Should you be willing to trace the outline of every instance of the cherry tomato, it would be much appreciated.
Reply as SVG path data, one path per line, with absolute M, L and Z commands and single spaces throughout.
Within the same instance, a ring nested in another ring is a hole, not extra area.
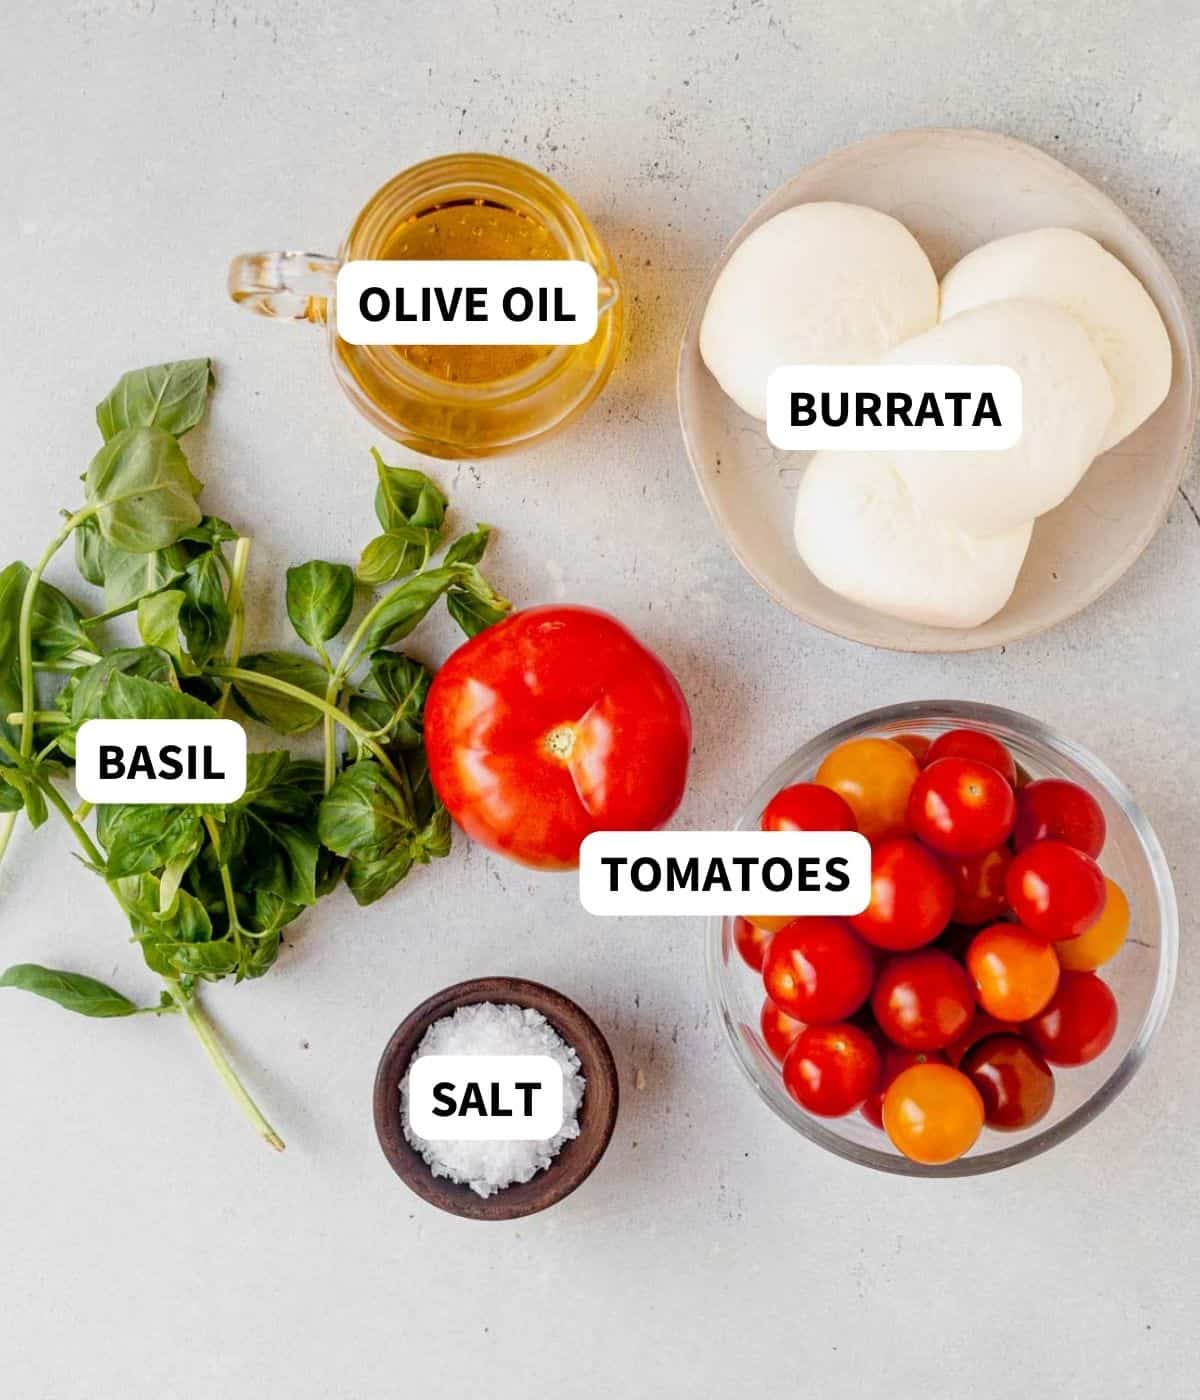
M 764 1042 L 772 1055 L 778 1060 L 782 1061 L 792 1043 L 805 1027 L 803 1022 L 794 1019 L 783 1012 L 767 996 L 764 1000 L 760 1015 L 760 1027 Z
M 917 733 L 903 733 L 893 736 L 893 741 L 906 748 L 914 757 L 920 766 L 928 752 L 932 742 L 928 736 Z
M 961 1068 L 979 1092 L 982 1099 L 987 1123 L 994 1128 L 1009 1130 L 1026 1128 L 1039 1121 L 1048 1112 L 1054 1097 L 1054 1077 L 1044 1058 L 1030 1042 L 1019 1035 L 1004 1034 L 987 1037 L 971 1049 L 962 1062 Z
M 760 928 L 743 917 L 737 917 L 734 922 L 733 941 L 743 960 L 756 972 L 761 972 L 766 948 L 772 935 L 770 931 Z
M 434 678 L 424 709 L 424 740 L 432 782 L 451 815 L 472 838 L 515 861 L 546 869 L 574 868 L 583 838 L 597 830 L 649 830 L 663 825 L 675 811 L 683 795 L 691 745 L 691 721 L 685 698 L 670 671 L 613 617 L 585 607 L 552 606 L 528 609 L 486 628 L 451 655 Z
M 967 1028 L 975 1009 L 975 1000 L 970 981 L 961 965 L 944 952 L 934 949 L 924 949 L 890 958 L 879 972 L 872 995 L 871 1005 L 879 1028 L 894 1044 L 913 1050 L 933 1050 L 947 1046 Z
M 850 925 L 873 946 L 893 951 L 909 950 L 927 943 L 939 936 L 949 922 L 953 901 L 953 883 L 939 860 L 913 839 L 898 837 L 878 841 L 872 850 L 870 902 L 863 912 L 849 918 Z
M 1007 911 L 1006 876 L 1013 857 L 1006 847 L 1000 847 L 981 855 L 947 861 L 947 868 L 954 883 L 955 891 L 952 918 L 955 923 L 974 927 L 1000 919 Z
M 1105 876 L 1106 897 L 1103 910 L 1098 920 L 1079 937 L 1055 942 L 1054 949 L 1063 968 L 1073 971 L 1093 971 L 1114 957 L 1125 941 L 1130 925 L 1130 910 L 1127 898 L 1119 885 Z
M 801 783 L 784 788 L 773 797 L 764 810 L 760 822 L 762 831 L 853 831 L 857 829 L 853 811 L 842 796 L 830 788 L 816 783 Z
M 945 855 L 961 857 L 979 856 L 1001 845 L 1007 840 L 1015 818 L 1015 800 L 1012 787 L 995 768 L 972 759 L 949 757 L 930 763 L 921 773 L 912 790 L 908 810 L 908 819 L 914 833 L 929 846 Z
M 945 1048 L 945 1057 L 952 1066 L 959 1067 L 964 1057 L 971 1048 L 982 1040 L 990 1036 L 1006 1033 L 1017 1034 L 1020 1029 L 1019 1025 L 1003 1022 L 983 1011 L 977 1011 L 964 1032 Z
M 863 1117 L 876 1128 L 883 1128 L 882 1109 L 884 1095 L 893 1080 L 904 1070 L 918 1064 L 935 1063 L 946 1063 L 943 1055 L 937 1051 L 908 1051 L 885 1042 L 881 1054 L 881 1070 L 877 1088 L 863 1103 L 860 1110 Z
M 862 1103 L 877 1085 L 880 1071 L 879 1054 L 869 1035 L 855 1025 L 841 1024 L 807 1027 L 792 1044 L 783 1062 L 782 1073 L 785 1086 L 794 1100 L 811 1113 L 828 1117 L 844 1116 Z
M 1106 836 L 1106 822 L 1100 806 L 1085 789 L 1068 781 L 1057 779 L 1041 779 L 1029 783 L 1020 790 L 1017 801 L 1017 816 L 1012 835 L 1014 849 L 1018 852 L 1037 841 L 1051 839 L 1063 841 L 1095 859 L 1100 855 Z
M 1010 908 L 1020 923 L 1044 939 L 1053 941 L 1079 937 L 1095 924 L 1103 912 L 1106 896 L 1104 878 L 1095 861 L 1075 848 L 1059 840 L 1042 840 L 1028 846 L 1014 857 L 1006 878 L 1006 891 Z
M 1025 1032 L 1051 1064 L 1076 1066 L 1088 1063 L 1103 1053 L 1113 1039 L 1118 1021 L 1118 1003 L 1106 984 L 1092 972 L 1063 971 L 1055 996 L 1040 1014 L 1026 1025 Z
M 1045 940 L 1017 924 L 997 923 L 977 934 L 968 949 L 966 961 L 981 1006 L 987 1013 L 1001 1021 L 1013 1023 L 1027 1020 L 1042 1010 L 1054 995 L 1059 979 L 1059 965 L 1053 949 Z
M 925 1165 L 936 1165 L 953 1161 L 967 1152 L 977 1139 L 984 1123 L 984 1105 L 978 1091 L 967 1076 L 947 1065 L 931 1063 L 910 1067 L 896 1077 L 886 1091 L 883 1103 L 883 1121 L 886 1132 L 897 1149 L 910 1159 Z
M 789 923 L 794 921 L 795 915 L 751 915 L 744 916 L 745 920 L 765 935 L 771 935 L 778 932 Z
M 1010 785 L 1015 787 L 1017 779 L 1016 764 L 1006 747 L 997 739 L 980 731 L 964 728 L 946 731 L 933 741 L 922 766 L 926 766 L 942 758 L 953 757 L 968 759 L 987 764 L 1001 774 Z
M 854 813 L 859 831 L 871 840 L 904 834 L 908 831 L 907 808 L 910 794 L 918 775 L 917 761 L 907 749 L 893 740 L 869 737 L 844 742 L 828 754 L 817 771 L 816 783 L 833 789 L 844 798 Z
M 825 917 L 796 919 L 774 936 L 764 958 L 763 977 L 766 993 L 782 1011 L 808 1024 L 837 1022 L 847 1019 L 868 999 L 874 974 L 874 959 L 866 944 L 841 920 Z

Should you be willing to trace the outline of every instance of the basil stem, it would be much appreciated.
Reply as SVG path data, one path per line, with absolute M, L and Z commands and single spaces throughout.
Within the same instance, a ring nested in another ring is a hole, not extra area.
M 228 664 L 235 668 L 239 663 L 243 641 L 245 620 L 244 587 L 251 541 L 249 537 L 238 537 L 235 546 L 234 559 L 227 596 L 227 604 L 231 617 L 230 632 L 227 651 Z M 216 706 L 217 715 L 224 715 L 234 684 L 230 679 L 225 685 Z

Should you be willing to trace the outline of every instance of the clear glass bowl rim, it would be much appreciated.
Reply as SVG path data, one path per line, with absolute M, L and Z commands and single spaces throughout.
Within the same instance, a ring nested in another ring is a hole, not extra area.
M 1132 1080 L 1165 1018 L 1176 979 L 1179 938 L 1178 910 L 1172 879 L 1163 849 L 1145 815 L 1124 783 L 1089 751 L 1038 720 L 1007 708 L 958 700 L 925 700 L 905 702 L 864 712 L 819 733 L 778 765 L 755 791 L 735 823 L 738 830 L 755 828 L 763 808 L 795 770 L 819 759 L 840 742 L 892 725 L 941 723 L 971 725 L 987 730 L 1008 731 L 1054 752 L 1085 770 L 1119 807 L 1140 843 L 1158 896 L 1159 954 L 1156 980 L 1147 1010 L 1124 1056 L 1083 1104 L 1029 1139 L 938 1166 L 928 1166 L 848 1140 L 792 1103 L 781 1086 L 767 1086 L 724 1005 L 722 961 L 723 916 L 711 916 L 706 922 L 705 942 L 709 993 L 738 1065 L 764 1103 L 780 1118 L 811 1141 L 842 1158 L 886 1173 L 927 1178 L 975 1176 L 1016 1165 L 1053 1148 L 1093 1121 Z

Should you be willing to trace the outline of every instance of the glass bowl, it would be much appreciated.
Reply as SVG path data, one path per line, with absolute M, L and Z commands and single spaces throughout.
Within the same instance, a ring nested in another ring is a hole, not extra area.
M 975 1175 L 1015 1165 L 1055 1146 L 1092 1121 L 1130 1081 L 1163 1021 L 1174 985 L 1178 951 L 1178 909 L 1165 855 L 1147 819 L 1121 781 L 1091 753 L 1036 720 L 1002 708 L 957 701 L 917 701 L 867 712 L 822 732 L 780 765 L 751 797 L 737 824 L 738 829 L 756 829 L 764 806 L 781 787 L 812 779 L 823 757 L 840 742 L 868 735 L 887 736 L 918 732 L 932 737 L 952 727 L 971 726 L 1001 739 L 1028 776 L 1065 778 L 1087 788 L 1102 806 L 1109 830 L 1099 864 L 1127 893 L 1131 910 L 1131 931 L 1121 951 L 1099 972 L 1118 998 L 1120 1016 L 1115 1038 L 1102 1057 L 1080 1068 L 1055 1068 L 1055 1098 L 1048 1116 L 1027 1129 L 1011 1132 L 986 1128 L 970 1152 L 948 1165 L 924 1166 L 907 1159 L 857 1111 L 842 1119 L 817 1118 L 799 1107 L 784 1088 L 779 1066 L 763 1042 L 759 1020 L 764 994 L 760 977 L 744 963 L 733 942 L 733 917 L 713 917 L 707 923 L 706 950 L 711 995 L 737 1061 L 759 1095 L 778 1116 L 805 1137 L 837 1155 L 878 1170 L 911 1176 L 952 1177 Z

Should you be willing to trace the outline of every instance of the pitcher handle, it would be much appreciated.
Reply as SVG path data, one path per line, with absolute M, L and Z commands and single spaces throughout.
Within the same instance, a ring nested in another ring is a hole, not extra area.
M 229 265 L 228 290 L 233 301 L 258 314 L 273 318 L 324 324 L 327 317 L 328 300 L 333 296 L 340 262 L 336 258 L 300 251 L 272 251 L 244 254 L 235 257 Z

